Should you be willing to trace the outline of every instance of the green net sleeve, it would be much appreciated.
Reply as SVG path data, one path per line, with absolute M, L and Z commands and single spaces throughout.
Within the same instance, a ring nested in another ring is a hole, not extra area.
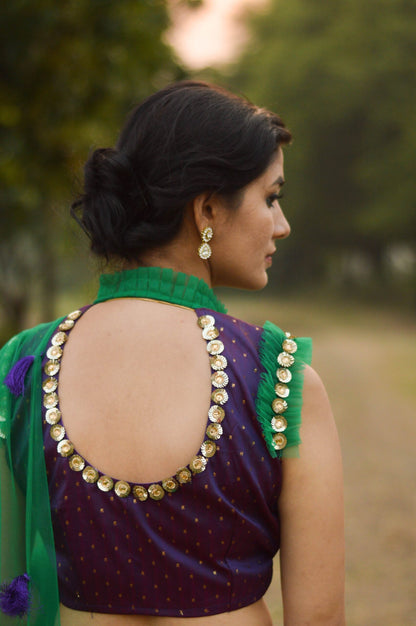
M 43 447 L 41 407 L 41 375 L 42 353 L 50 334 L 59 321 L 20 334 L 9 341 L 0 352 L 0 569 L 0 582 L 4 597 L 4 589 L 20 577 L 28 575 L 28 590 L 30 594 L 30 606 L 26 615 L 11 617 L 0 611 L 0 625 L 26 624 L 30 626 L 59 626 L 59 600 L 56 570 L 56 561 Z M 34 356 L 24 380 L 24 392 L 15 396 L 3 382 L 12 367 L 25 356 Z
M 284 332 L 268 320 L 264 325 L 259 345 L 259 354 L 261 363 L 264 369 L 258 389 L 256 404 L 257 416 L 262 428 L 267 447 L 272 457 L 290 457 L 298 455 L 298 447 L 301 441 L 299 432 L 301 423 L 303 380 L 303 371 L 306 364 L 310 364 L 312 353 L 312 343 L 310 338 L 296 338 Z

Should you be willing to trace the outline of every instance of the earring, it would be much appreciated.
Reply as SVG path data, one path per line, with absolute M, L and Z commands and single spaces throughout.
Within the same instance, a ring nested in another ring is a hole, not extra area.
M 201 239 L 202 241 L 198 249 L 198 253 L 200 258 L 204 260 L 208 259 L 211 256 L 212 252 L 211 248 L 208 242 L 212 239 L 213 235 L 213 229 L 209 226 L 204 228 L 201 232 Z

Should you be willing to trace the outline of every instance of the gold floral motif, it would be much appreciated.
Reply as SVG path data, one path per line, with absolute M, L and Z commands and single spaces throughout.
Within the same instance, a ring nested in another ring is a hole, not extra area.
M 52 337 L 51 341 L 52 345 L 56 346 L 60 346 L 66 342 L 67 338 L 67 336 L 65 332 L 61 331 L 59 331 Z
M 209 327 L 204 328 L 202 334 L 203 338 L 206 340 L 212 340 L 216 339 L 219 335 L 219 333 L 218 329 L 212 326 L 207 326 Z
M 86 466 L 83 471 L 82 476 L 85 482 L 89 483 L 93 483 L 97 482 L 99 475 L 98 471 L 94 468 L 90 466 Z
M 57 345 L 53 345 L 48 348 L 48 349 L 46 353 L 47 358 L 51 360 L 56 360 L 61 358 L 63 352 L 61 347 Z
M 292 379 L 292 374 L 290 370 L 286 368 L 279 368 L 276 372 L 276 376 L 279 381 L 283 383 L 289 383 Z
M 288 406 L 286 400 L 280 398 L 276 398 L 272 403 L 272 408 L 274 412 L 279 414 L 284 412 L 287 410 Z M 277 394 L 277 390 L 275 388 L 276 392 Z
M 217 389 L 216 391 L 215 389 L 211 395 L 212 400 L 217 404 L 222 405 L 224 405 L 228 400 L 228 392 L 224 389 Z
M 79 455 L 77 454 L 73 454 L 69 459 L 69 465 L 71 469 L 72 470 L 78 472 L 83 470 L 85 466 L 85 462 L 83 458 Z
M 284 448 L 287 444 L 287 440 L 284 434 L 282 433 L 275 433 L 272 438 L 273 442 L 273 446 L 276 450 L 280 450 Z
M 218 339 L 214 339 L 207 344 L 207 350 L 211 355 L 215 355 L 220 354 L 222 353 L 224 349 L 224 345 L 222 341 Z
M 213 316 L 208 314 L 206 315 L 200 316 L 197 321 L 198 324 L 201 329 L 205 328 L 209 326 L 214 326 L 215 322 L 215 320 Z
M 102 475 L 97 481 L 97 485 L 101 491 L 107 492 L 112 490 L 114 483 L 111 477 L 110 477 L 106 475 Z
M 44 371 L 48 376 L 53 376 L 58 373 L 58 372 L 60 368 L 60 364 L 58 361 L 50 360 L 45 364 Z
M 211 367 L 214 371 L 222 370 L 226 368 L 228 364 L 226 357 L 222 355 L 218 355 L 210 357 L 210 361 Z
M 217 423 L 213 423 L 213 424 L 208 425 L 206 432 L 207 435 L 210 439 L 217 440 L 220 438 L 223 433 L 223 429 L 221 425 Z
M 280 415 L 277 415 L 273 417 L 271 421 L 271 425 L 274 431 L 279 433 L 285 431 L 287 427 L 287 421 L 284 417 Z
M 117 496 L 121 498 L 127 497 L 130 494 L 131 488 L 128 482 L 121 480 L 120 480 L 115 483 L 114 490 Z
M 50 436 L 51 436 L 53 440 L 58 442 L 65 438 L 65 429 L 62 425 L 58 424 L 51 426 L 50 431 Z
M 295 359 L 294 359 L 293 355 L 283 351 L 278 355 L 277 360 L 278 364 L 283 367 L 289 367 L 293 365 Z
M 151 484 L 148 489 L 148 492 L 151 499 L 156 500 L 160 500 L 164 497 L 165 493 L 165 492 L 161 485 L 160 485 L 156 483 L 155 484 Z
M 297 346 L 296 342 L 292 339 L 288 338 L 286 338 L 283 342 L 282 346 L 283 350 L 287 352 L 287 353 L 294 354 L 297 350 Z
M 60 421 L 61 417 L 61 413 L 58 408 L 53 408 L 48 410 L 47 410 L 45 414 L 45 419 L 48 424 L 52 425 L 56 424 Z
M 218 371 L 214 373 L 213 373 L 211 377 L 212 385 L 217 388 L 221 388 L 225 387 L 228 383 L 229 382 L 229 378 L 225 371 Z
M 59 330 L 66 331 L 71 330 L 73 327 L 75 322 L 71 319 L 67 319 L 58 325 Z
M 54 392 L 56 389 L 58 384 L 57 379 L 53 378 L 47 378 L 43 383 L 42 387 L 45 392 L 48 393 Z
M 218 423 L 222 422 L 225 416 L 225 411 L 221 407 L 217 405 L 212 405 L 214 406 L 211 406 L 208 412 L 208 416 L 210 420 L 210 421 Z
M 282 383 L 278 383 L 275 387 L 275 391 L 276 393 L 279 397 L 284 398 L 288 397 L 290 393 L 290 391 L 286 384 Z
M 201 452 L 204 457 L 210 458 L 214 456 L 216 452 L 217 448 L 215 441 L 205 440 L 201 447 Z
M 143 502 L 147 500 L 149 495 L 147 489 L 140 485 L 135 485 L 132 490 L 133 492 L 134 497 Z
M 74 321 L 78 319 L 81 315 L 82 313 L 83 312 L 79 310 L 75 310 L 67 315 L 67 319 Z
M 179 485 L 177 481 L 172 477 L 167 478 L 162 481 L 162 486 L 165 491 L 171 493 L 172 493 L 178 490 Z
M 58 395 L 54 392 L 52 392 L 44 395 L 43 402 L 44 407 L 48 409 L 55 408 L 58 403 Z
M 207 459 L 203 456 L 198 455 L 194 457 L 193 458 L 190 463 L 189 466 L 192 472 L 196 474 L 201 473 L 206 469 Z
M 192 475 L 190 470 L 186 467 L 185 467 L 178 469 L 176 473 L 176 479 L 177 479 L 179 483 L 183 484 L 190 483 L 192 479 Z
M 74 447 L 72 443 L 72 442 L 67 439 L 64 439 L 58 443 L 57 450 L 60 455 L 64 457 L 69 457 L 74 451 Z

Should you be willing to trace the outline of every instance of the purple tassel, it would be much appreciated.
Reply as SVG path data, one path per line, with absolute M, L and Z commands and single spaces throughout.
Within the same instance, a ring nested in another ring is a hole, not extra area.
M 30 598 L 29 585 L 30 577 L 26 573 L 13 579 L 10 584 L 2 584 L 0 588 L 0 609 L 3 613 L 12 617 L 22 617 L 28 613 L 30 606 Z
M 24 394 L 24 380 L 27 372 L 34 360 L 35 356 L 26 356 L 19 360 L 15 364 L 11 369 L 4 380 L 4 383 L 9 389 L 16 397 Z

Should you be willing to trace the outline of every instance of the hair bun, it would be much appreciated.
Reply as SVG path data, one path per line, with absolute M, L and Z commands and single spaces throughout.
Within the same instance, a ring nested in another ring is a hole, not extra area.
M 94 151 L 87 162 L 84 169 L 85 177 L 84 189 L 86 194 L 92 195 L 97 194 L 112 194 L 126 198 L 130 192 L 134 189 L 134 173 L 127 155 L 120 152 L 113 148 L 101 148 Z
M 143 183 L 133 169 L 129 157 L 124 153 L 113 148 L 100 148 L 93 152 L 84 167 L 84 192 L 80 199 L 72 205 L 72 213 L 76 218 L 90 238 L 92 251 L 105 257 L 129 255 L 128 242 L 130 238 L 127 234 L 133 225 L 147 219 L 151 211 L 149 199 L 143 189 Z M 80 218 L 74 214 L 80 212 Z

